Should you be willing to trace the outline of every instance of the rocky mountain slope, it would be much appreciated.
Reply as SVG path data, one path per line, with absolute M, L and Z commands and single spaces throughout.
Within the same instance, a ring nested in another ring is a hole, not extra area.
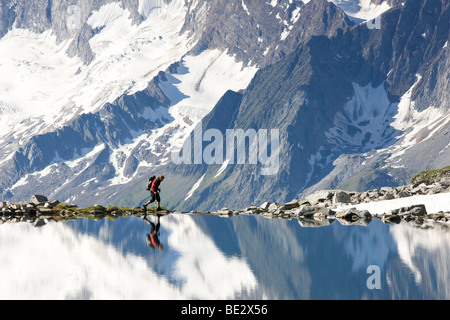
M 382 15 L 381 29 L 371 29 L 363 24 L 352 27 L 332 37 L 316 37 L 299 46 L 295 51 L 278 62 L 259 70 L 248 87 L 233 104 L 217 105 L 217 109 L 232 108 L 234 117 L 223 117 L 224 111 L 213 111 L 203 122 L 203 128 L 239 129 L 262 128 L 280 130 L 280 164 L 278 173 L 269 177 L 259 174 L 260 167 L 247 165 L 228 165 L 225 169 L 208 165 L 186 166 L 184 173 L 178 165 L 173 171 L 185 176 L 187 171 L 201 181 L 196 193 L 188 199 L 180 199 L 179 205 L 191 208 L 219 208 L 224 202 L 232 207 L 269 199 L 275 203 L 279 198 L 287 201 L 301 197 L 316 190 L 340 188 L 361 191 L 387 185 L 393 186 L 400 185 L 409 180 L 414 172 L 447 165 L 449 157 L 448 122 L 448 69 L 449 10 L 447 3 L 440 1 L 411 1 Z
M 83 205 L 95 203 L 137 205 L 146 197 L 145 182 L 149 175 L 165 172 L 168 177 L 163 186 L 163 196 L 169 206 L 187 210 L 244 206 L 259 200 L 288 201 L 316 190 L 336 187 L 361 190 L 384 185 L 399 185 L 419 170 L 447 166 L 448 152 L 448 4 L 444 1 L 272 1 L 137 0 L 121 1 L 81 1 L 73 4 L 62 1 L 41 1 L 1 0 L 0 5 L 0 73 L 16 76 L 0 79 L 0 198 L 13 201 L 27 199 L 38 190 L 51 198 Z M 173 165 L 170 153 L 181 146 L 200 120 L 204 129 L 278 129 L 280 133 L 280 165 L 276 176 L 260 176 L 260 167 L 251 165 Z M 363 21 L 378 18 L 374 25 Z

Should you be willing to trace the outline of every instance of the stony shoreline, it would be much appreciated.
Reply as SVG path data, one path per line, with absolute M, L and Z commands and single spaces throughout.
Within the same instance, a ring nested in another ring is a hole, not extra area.
M 366 210 L 358 210 L 355 206 L 365 203 L 371 203 L 379 201 L 406 198 L 418 195 L 448 194 L 448 198 L 450 203 L 450 177 L 446 176 L 441 178 L 437 181 L 413 183 L 398 187 L 387 187 L 361 192 L 351 192 L 340 190 L 321 190 L 314 193 L 301 200 L 295 200 L 282 204 L 266 202 L 259 206 L 250 206 L 242 210 L 231 210 L 225 207 L 217 212 L 209 212 L 209 214 L 228 216 L 240 214 L 259 214 L 269 218 L 298 219 L 301 225 L 307 227 L 317 227 L 329 225 L 332 221 L 337 220 L 346 225 L 367 225 L 373 219 L 378 219 L 387 224 L 393 223 L 408 222 L 420 226 L 430 222 L 444 223 L 450 227 L 450 212 L 428 212 L 424 204 L 419 204 L 401 207 L 379 214 L 373 214 Z M 339 207 L 350 207 L 344 210 Z
M 227 208 L 212 212 L 188 212 L 192 214 L 215 215 L 225 217 L 230 217 L 241 214 L 252 215 L 257 214 L 267 218 L 298 219 L 301 226 L 316 227 L 325 226 L 336 220 L 346 225 L 367 225 L 373 219 L 378 219 L 386 223 L 392 223 L 409 222 L 419 226 L 431 222 L 443 223 L 450 226 L 450 212 L 427 212 L 425 205 L 421 204 L 398 208 L 388 211 L 381 215 L 375 215 L 366 210 L 359 210 L 351 206 L 366 203 L 410 197 L 416 195 L 448 194 L 450 202 L 450 177 L 444 177 L 437 181 L 431 182 L 411 183 L 407 185 L 393 188 L 389 187 L 361 192 L 351 192 L 340 190 L 324 190 L 318 191 L 301 200 L 294 200 L 284 204 L 266 202 L 258 206 L 253 205 L 241 210 L 231 210 Z M 45 196 L 34 195 L 29 202 L 18 203 L 0 202 L 0 224 L 4 223 L 27 222 L 36 224 L 43 220 L 49 219 L 57 221 L 62 221 L 84 217 L 99 219 L 106 217 L 131 216 L 144 216 L 143 208 L 119 208 L 112 206 L 107 208 L 99 205 L 83 208 L 70 204 L 61 203 L 57 200 L 49 201 Z M 345 205 L 350 208 L 343 210 L 339 208 Z M 172 212 L 181 214 L 187 212 Z M 155 214 L 150 211 L 146 214 Z

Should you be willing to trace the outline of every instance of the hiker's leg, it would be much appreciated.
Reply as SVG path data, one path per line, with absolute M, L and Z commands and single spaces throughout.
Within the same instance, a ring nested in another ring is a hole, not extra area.
M 160 203 L 161 201 L 159 193 L 160 192 L 156 193 L 156 198 L 155 196 L 157 203 L 157 209 L 160 209 Z
M 155 195 L 155 194 L 152 190 L 151 192 L 151 197 L 149 201 L 145 204 L 146 206 L 154 202 L 156 198 Z

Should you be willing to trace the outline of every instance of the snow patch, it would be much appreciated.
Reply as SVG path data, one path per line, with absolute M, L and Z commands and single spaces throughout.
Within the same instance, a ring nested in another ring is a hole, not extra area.
M 397 110 L 397 104 L 390 102 L 383 84 L 376 88 L 369 84 L 364 87 L 362 87 L 354 83 L 353 86 L 355 94 L 353 98 L 345 104 L 343 110 L 337 113 L 334 122 L 334 127 L 330 129 L 325 133 L 330 143 L 347 148 L 356 149 L 371 150 L 383 147 L 394 138 L 396 131 L 390 125 L 394 120 Z
M 28 174 L 24 176 L 12 186 L 8 190 L 13 190 L 20 187 L 26 186 L 31 181 L 30 178 L 40 180 L 48 176 L 58 172 L 59 168 L 62 163 L 67 166 L 71 168 L 73 172 L 72 179 L 68 179 L 64 184 L 55 189 L 55 192 L 59 190 L 66 185 L 71 182 L 74 178 L 78 176 L 85 170 L 90 166 L 93 161 L 98 155 L 101 152 L 106 148 L 106 144 L 102 144 L 97 146 L 92 149 L 88 149 L 82 150 L 80 154 L 74 157 L 74 159 L 67 161 L 62 160 L 58 154 L 56 153 L 55 157 L 51 165 L 48 166 L 41 170 Z
M 140 15 L 146 18 L 155 10 L 161 9 L 166 6 L 163 0 L 139 0 L 139 2 L 138 11 Z
M 450 193 L 438 193 L 440 194 L 426 195 L 417 195 L 403 198 L 388 200 L 377 201 L 368 203 L 365 203 L 354 205 L 337 206 L 336 211 L 347 210 L 351 208 L 355 208 L 359 210 L 367 210 L 373 215 L 382 215 L 388 212 L 388 211 L 410 206 L 422 204 L 425 205 L 426 209 L 429 214 L 437 213 L 441 211 L 447 212 L 450 211 Z
M 356 18 L 358 20 L 369 21 L 374 19 L 382 14 L 391 8 L 387 1 L 384 1 L 379 4 L 374 3 L 370 0 L 327 0 L 333 3 L 337 6 L 344 10 L 345 13 L 352 18 Z
M 185 201 L 189 199 L 200 186 L 204 179 L 205 175 L 203 175 L 193 186 L 186 196 L 184 200 Z
M 250 17 L 250 13 L 247 7 L 244 2 L 244 0 L 242 0 L 241 4 L 248 16 L 249 15 Z
M 132 180 L 134 176 L 126 176 L 123 171 L 126 161 L 133 153 L 136 148 L 144 148 L 159 157 L 159 164 L 167 164 L 171 159 L 171 151 L 181 149 L 185 140 L 194 128 L 212 109 L 220 98 L 229 90 L 238 91 L 247 87 L 257 70 L 253 67 L 244 67 L 242 62 L 237 62 L 233 56 L 219 50 L 207 50 L 196 56 L 187 55 L 179 62 L 175 72 L 171 74 L 166 73 L 164 80 L 160 79 L 158 85 L 171 102 L 170 108 L 161 107 L 155 109 L 147 108 L 142 116 L 153 121 L 158 120 L 163 123 L 162 127 L 146 132 L 136 132 L 132 140 L 128 143 L 113 149 L 110 159 L 116 171 L 115 177 L 108 182 L 113 185 L 123 184 Z M 139 158 L 138 168 L 134 171 L 136 175 L 139 169 L 156 165 Z
M 230 160 L 228 159 L 226 159 L 219 169 L 214 177 L 214 179 L 218 177 L 224 172 L 228 165 Z
M 186 138 L 198 123 L 205 116 L 211 111 L 221 97 L 229 90 L 238 91 L 247 87 L 254 75 L 258 69 L 255 67 L 244 67 L 242 62 L 237 62 L 234 57 L 225 52 L 216 49 L 214 50 L 207 50 L 196 56 L 186 56 L 180 63 L 177 73 L 173 74 L 167 76 L 167 81 L 161 81 L 159 86 L 172 102 L 169 112 L 174 120 L 162 128 L 157 131 L 161 133 L 167 130 L 173 131 L 170 139 L 168 151 L 172 151 L 175 148 L 181 149 Z M 151 138 L 153 141 L 156 137 Z
M 128 13 L 127 18 L 130 14 L 128 10 L 124 10 L 118 2 L 112 2 L 114 3 L 107 4 L 101 7 L 98 11 L 94 11 L 86 22 L 94 29 L 99 28 L 107 25 L 122 17 L 123 15 Z
M 421 75 L 416 75 L 417 79 L 414 85 L 402 97 L 398 105 L 398 113 L 395 117 L 395 121 L 392 123 L 392 127 L 405 133 L 401 138 L 399 142 L 394 146 L 393 151 L 392 158 L 395 158 L 401 155 L 408 149 L 421 142 L 431 138 L 434 134 L 447 124 L 450 120 L 450 114 L 444 114 L 437 108 L 431 106 L 420 112 L 414 108 L 414 101 L 411 100 L 412 91 L 421 79 Z
M 296 8 L 292 13 L 291 23 L 294 24 L 297 22 L 300 17 L 301 6 L 300 8 L 300 6 Z
M 88 41 L 96 58 L 88 65 L 84 65 L 79 57 L 68 57 L 66 53 L 72 39 L 58 43 L 51 30 L 39 34 L 23 29 L 13 28 L 0 41 L 0 73 L 9 75 L 0 79 L 0 95 L 3 105 L 9 105 L 8 109 L 3 107 L 1 121 L 0 138 L 13 133 L 14 139 L 27 138 L 39 124 L 41 132 L 58 128 L 82 113 L 95 112 L 104 105 L 113 101 L 126 92 L 130 94 L 143 90 L 158 72 L 181 58 L 194 44 L 187 34 L 179 33 L 185 21 L 186 9 L 183 1 L 174 1 L 164 5 L 164 9 L 147 11 L 159 2 L 145 1 L 141 3 L 142 14 L 148 13 L 147 19 L 139 24 L 133 24 L 129 11 L 124 9 L 116 2 L 102 6 L 99 10 L 92 13 L 87 22 L 94 28 L 102 28 Z M 20 127 L 15 126 L 18 122 L 22 123 Z

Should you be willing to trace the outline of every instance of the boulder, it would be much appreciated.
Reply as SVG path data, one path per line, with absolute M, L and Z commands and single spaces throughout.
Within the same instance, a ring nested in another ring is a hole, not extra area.
M 333 216 L 337 213 L 328 207 L 316 207 L 315 209 L 316 211 L 313 216 L 316 219 L 324 219 L 330 216 Z
M 403 190 L 401 191 L 397 194 L 398 199 L 399 198 L 409 197 L 412 195 L 408 192 Z
M 333 199 L 333 205 L 335 205 L 343 203 L 350 203 L 351 201 L 351 199 L 350 194 L 344 191 L 338 191 L 334 194 Z
M 301 227 L 310 228 L 314 228 L 327 226 L 331 224 L 334 220 L 335 219 L 321 219 L 311 218 L 299 217 L 298 220 L 299 224 Z
M 298 216 L 307 217 L 313 217 L 315 213 L 319 211 L 318 207 L 310 206 L 302 206 L 298 212 Z
M 418 217 L 419 216 L 425 216 L 427 213 L 425 206 L 426 205 L 420 204 L 418 205 L 414 205 L 397 209 L 392 210 L 388 212 L 388 215 L 397 215 L 399 216 L 410 215 Z
M 440 181 L 440 185 L 445 188 L 449 188 L 450 186 L 450 177 L 442 177 Z
M 427 213 L 427 209 L 426 211 L 425 205 L 421 204 L 423 205 L 414 205 L 410 207 L 408 207 L 408 211 L 411 215 L 415 216 L 419 216 L 421 217 L 426 215 Z
M 249 206 L 244 210 L 244 212 L 252 214 L 256 214 L 261 212 L 264 211 L 260 208 L 253 205 Z
M 436 194 L 444 192 L 445 190 L 440 183 L 434 183 L 432 186 L 431 190 L 430 188 L 430 194 Z
M 216 212 L 219 214 L 230 214 L 233 212 L 229 209 L 227 208 L 223 208 L 218 211 Z
M 268 210 L 269 206 L 270 206 L 270 202 L 263 202 L 265 203 L 261 204 L 260 208 L 263 210 Z
M 383 197 L 383 200 L 391 200 L 395 198 L 395 197 L 391 192 L 387 192 Z
M 391 193 L 393 192 L 393 188 L 391 187 L 381 187 L 380 191 L 384 193 Z
M 292 201 L 285 204 L 280 207 L 281 210 L 291 210 L 299 207 L 300 205 L 298 200 L 292 200 Z
M 351 208 L 351 209 L 343 211 L 337 213 L 336 217 L 340 219 L 353 221 L 362 219 L 364 220 L 373 218 L 369 211 L 365 210 L 358 210 L 355 208 Z
M 385 214 L 382 218 L 382 222 L 386 224 L 399 224 L 401 221 L 401 217 L 398 215 L 389 214 Z
M 319 191 L 318 191 L 305 197 L 305 200 L 312 204 L 312 205 L 324 202 L 328 200 L 332 200 L 334 192 L 329 190 L 321 190 Z
M 268 210 L 270 212 L 272 212 L 278 210 L 279 208 L 278 204 L 274 203 L 271 203 L 268 207 L 267 211 Z
M 42 195 L 33 195 L 31 198 L 31 202 L 36 205 L 38 205 L 48 202 L 48 198 Z

